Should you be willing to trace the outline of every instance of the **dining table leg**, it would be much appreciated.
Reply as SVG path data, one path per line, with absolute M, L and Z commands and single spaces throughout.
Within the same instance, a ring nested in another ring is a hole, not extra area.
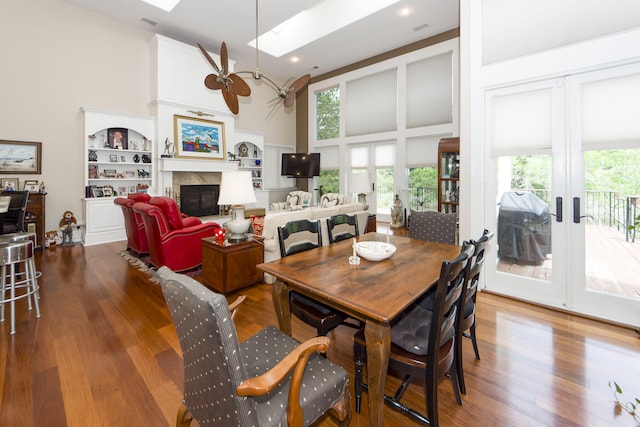
M 391 338 L 391 329 L 389 324 L 383 324 L 370 321 L 366 321 L 364 330 L 367 358 L 368 403 L 369 413 L 369 425 L 372 427 L 383 427 L 384 395 L 386 376 L 390 350 Z
M 286 284 L 279 279 L 277 279 L 272 288 L 272 297 L 279 324 L 280 330 L 286 334 L 291 335 L 291 319 L 290 302 L 289 298 L 290 290 L 286 285 Z

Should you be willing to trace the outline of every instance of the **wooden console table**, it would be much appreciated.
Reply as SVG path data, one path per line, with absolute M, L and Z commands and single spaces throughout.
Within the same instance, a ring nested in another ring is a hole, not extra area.
M 256 265 L 262 263 L 264 259 L 264 248 L 262 244 L 253 238 L 239 243 L 220 242 L 212 238 L 204 238 L 202 242 L 202 277 L 203 283 L 218 292 L 225 294 L 240 288 L 263 281 L 263 272 L 257 269 Z

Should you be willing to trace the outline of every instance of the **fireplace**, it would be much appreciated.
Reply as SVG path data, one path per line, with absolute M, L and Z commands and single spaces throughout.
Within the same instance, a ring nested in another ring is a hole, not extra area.
M 215 216 L 219 215 L 219 210 L 218 201 L 220 186 L 216 184 L 212 185 L 180 185 L 180 211 L 188 215 L 198 217 L 207 216 Z

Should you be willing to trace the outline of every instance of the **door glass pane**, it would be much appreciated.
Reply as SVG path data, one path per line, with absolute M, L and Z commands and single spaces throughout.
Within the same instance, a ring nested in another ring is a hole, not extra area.
M 499 156 L 497 163 L 497 219 L 498 271 L 551 282 L 552 265 L 551 224 L 551 210 L 550 212 L 552 161 L 550 155 Z
M 376 168 L 376 177 L 377 187 L 376 196 L 377 214 L 390 215 L 395 193 L 394 192 L 394 170 L 391 168 Z
M 598 150 L 584 152 L 585 178 L 585 194 L 582 208 L 585 224 L 585 269 L 587 290 L 606 293 L 629 298 L 640 299 L 640 227 L 631 229 L 640 214 L 640 149 L 628 149 L 624 150 Z

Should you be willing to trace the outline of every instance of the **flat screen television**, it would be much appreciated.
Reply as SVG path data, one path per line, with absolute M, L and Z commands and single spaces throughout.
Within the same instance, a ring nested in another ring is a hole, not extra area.
M 296 178 L 311 178 L 320 174 L 320 153 L 282 153 L 281 171 L 281 175 Z

